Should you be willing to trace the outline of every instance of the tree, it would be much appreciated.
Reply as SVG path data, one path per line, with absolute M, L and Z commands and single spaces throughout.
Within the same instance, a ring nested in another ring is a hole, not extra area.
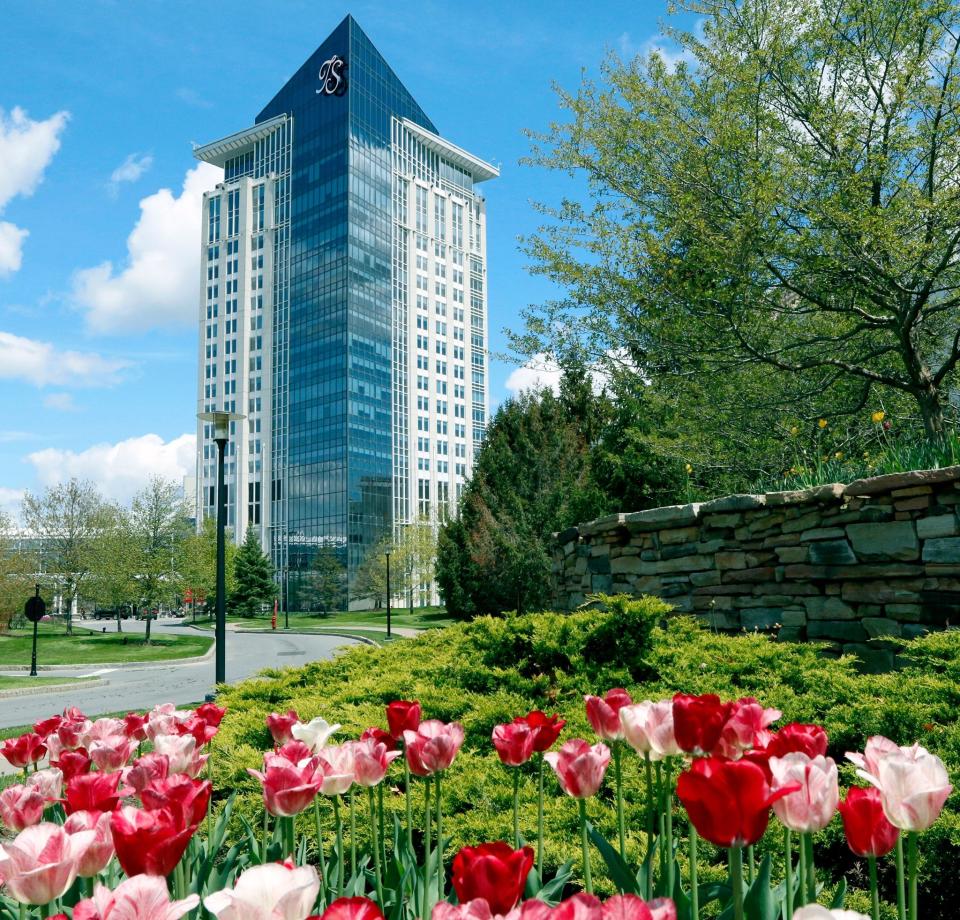
M 122 608 L 127 604 L 136 605 L 140 603 L 142 589 L 137 579 L 143 569 L 143 555 L 129 512 L 117 506 L 105 506 L 102 523 L 91 545 L 91 573 L 89 581 L 89 594 L 98 604 L 117 610 L 117 631 L 122 632 Z
M 197 598 L 204 598 L 208 611 L 213 609 L 216 593 L 216 556 L 217 530 L 215 518 L 207 517 L 202 520 L 199 531 L 188 535 L 179 542 L 174 565 L 180 577 L 180 585 L 185 591 L 189 590 L 197 603 Z M 234 590 L 234 561 L 237 550 L 228 530 L 225 539 L 225 586 L 228 599 Z
M 423 594 L 427 586 L 433 586 L 437 553 L 437 535 L 434 525 L 428 517 L 421 516 L 412 522 L 400 527 L 394 545 L 391 569 L 391 591 L 396 595 L 408 597 L 410 608 L 414 607 L 414 598 L 417 597 L 418 605 L 422 605 L 424 599 Z
M 386 601 L 387 585 L 385 558 L 385 554 L 388 549 L 392 550 L 392 542 L 388 537 L 384 537 L 367 553 L 357 570 L 351 589 L 351 599 L 371 603 L 375 609 L 380 609 Z M 391 589 L 393 589 L 393 571 L 391 571 Z
M 234 587 L 230 596 L 230 607 L 233 612 L 245 617 L 252 617 L 259 613 L 263 605 L 272 603 L 276 595 L 276 585 L 274 579 L 274 569 L 270 559 L 262 550 L 253 528 L 248 528 L 244 542 L 237 551 L 234 560 Z
M 709 422 L 718 414 L 731 418 L 731 402 L 806 419 L 841 418 L 888 400 L 907 402 L 929 439 L 939 439 L 953 417 L 948 398 L 960 359 L 960 202 L 954 187 L 960 152 L 960 7 L 948 0 L 681 0 L 680 6 L 704 16 L 702 37 L 672 30 L 687 59 L 672 70 L 658 54 L 624 63 L 612 58 L 604 67 L 601 86 L 586 80 L 576 94 L 560 94 L 570 119 L 534 142 L 533 163 L 586 176 L 590 200 L 543 209 L 549 223 L 527 243 L 538 269 L 567 289 L 565 299 L 529 310 L 525 332 L 513 341 L 523 353 L 574 354 L 633 376 L 635 390 L 670 379 L 680 413 Z
M 310 607 L 318 606 L 323 615 L 327 616 L 345 605 L 347 576 L 346 569 L 340 560 L 334 547 L 326 545 L 319 548 L 305 577 L 306 596 L 310 598 Z
M 140 571 L 138 575 L 141 601 L 150 609 L 165 603 L 173 607 L 179 589 L 175 560 L 177 546 L 189 532 L 190 527 L 186 507 L 179 487 L 173 482 L 154 476 L 145 488 L 134 496 L 131 507 L 130 523 L 140 553 Z
M 23 519 L 27 528 L 38 539 L 40 546 L 39 568 L 46 578 L 53 578 L 61 593 L 66 611 L 67 632 L 72 632 L 72 617 L 78 602 L 81 588 L 90 573 L 93 543 L 104 521 L 104 502 L 92 483 L 75 479 L 50 487 L 40 496 L 26 491 L 22 504 Z
M 13 522 L 9 516 L 0 511 L 0 633 L 5 631 L 12 618 L 22 610 L 25 600 L 30 596 L 33 583 L 30 577 L 32 569 L 29 558 L 17 551 Z

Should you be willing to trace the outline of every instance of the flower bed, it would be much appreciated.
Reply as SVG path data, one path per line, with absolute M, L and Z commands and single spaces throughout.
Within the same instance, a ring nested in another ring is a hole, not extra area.
M 414 702 L 362 703 L 370 716 L 356 740 L 333 743 L 344 731 L 319 716 L 302 720 L 296 709 L 245 707 L 243 700 L 268 685 L 242 685 L 224 694 L 234 713 L 209 704 L 187 713 L 162 705 L 148 714 L 90 721 L 74 710 L 37 724 L 34 731 L 4 744 L 5 757 L 24 768 L 23 782 L 0 793 L 0 816 L 14 839 L 1 844 L 0 869 L 10 916 L 40 916 L 59 909 L 75 918 L 213 916 L 303 918 L 326 912 L 333 917 L 435 917 L 439 920 L 510 915 L 670 918 L 815 916 L 842 901 L 845 886 L 835 873 L 841 808 L 851 864 L 900 868 L 904 916 L 937 916 L 917 911 L 927 892 L 917 885 L 917 834 L 933 825 L 951 788 L 943 763 L 925 750 L 863 735 L 844 777 L 857 777 L 840 805 L 840 774 L 826 730 L 807 721 L 776 728 L 781 712 L 742 695 L 725 700 L 704 692 L 699 668 L 685 682 L 692 693 L 636 703 L 643 680 L 583 701 L 570 697 L 547 712 L 515 710 L 479 734 L 472 726 Z M 572 641 L 583 656 L 567 670 L 583 675 L 600 647 L 616 658 L 624 676 L 649 669 L 664 638 L 654 624 L 659 608 L 632 603 L 616 618 L 601 614 L 563 619 L 564 639 L 545 643 L 538 655 Z M 451 631 L 450 643 L 471 636 L 475 651 L 512 645 L 515 675 L 529 670 L 519 638 L 559 622 L 542 617 Z M 463 797 L 480 791 L 461 776 L 482 761 L 486 786 L 502 791 L 491 833 L 455 842 L 472 823 Z M 261 749 L 253 765 L 235 742 L 259 718 Z M 235 798 L 235 783 L 220 780 L 239 770 L 258 791 L 257 802 Z M 632 617 L 636 642 L 622 641 L 608 630 Z M 849 900 L 876 917 L 881 906 L 864 892 Z M 570 832 L 562 838 L 547 828 L 562 813 Z M 134 906 L 125 914 L 111 904 L 125 898 Z M 907 857 L 899 856 L 900 831 L 906 832 Z M 209 812 L 212 794 L 221 802 L 215 816 Z M 372 659 L 352 653 L 353 667 Z M 19 904 L 45 905 L 39 914 Z

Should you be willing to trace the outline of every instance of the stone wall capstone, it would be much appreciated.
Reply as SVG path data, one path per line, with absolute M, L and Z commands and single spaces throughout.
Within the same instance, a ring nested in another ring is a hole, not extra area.
M 716 500 L 606 516 L 556 534 L 553 573 L 558 608 L 573 610 L 595 592 L 660 596 L 681 612 L 697 615 L 714 628 L 725 631 L 758 630 L 775 634 L 781 640 L 825 642 L 827 654 L 856 653 L 871 671 L 894 667 L 897 644 L 889 638 L 912 638 L 960 620 L 960 466 L 907 472 L 798 491 L 726 496 Z

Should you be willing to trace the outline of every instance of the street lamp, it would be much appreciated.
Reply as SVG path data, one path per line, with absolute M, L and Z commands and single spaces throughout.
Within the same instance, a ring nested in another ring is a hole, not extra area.
M 229 438 L 230 422 L 244 419 L 245 415 L 224 411 L 199 412 L 198 417 L 201 421 L 211 422 L 214 432 L 213 436 L 218 448 L 217 483 L 217 532 L 215 634 L 215 680 L 217 684 L 225 683 L 225 602 L 226 598 L 225 581 L 225 532 L 227 513 L 224 477 L 224 458 L 226 445 Z
M 391 629 L 391 596 L 390 573 L 390 560 L 391 550 L 385 550 L 386 566 L 386 584 L 387 606 L 387 637 L 389 640 L 392 636 Z

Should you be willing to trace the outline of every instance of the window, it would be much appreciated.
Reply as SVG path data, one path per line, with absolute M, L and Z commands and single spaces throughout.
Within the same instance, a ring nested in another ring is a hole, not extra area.
M 214 196 L 208 199 L 208 243 L 219 241 L 220 237 L 220 196 Z

